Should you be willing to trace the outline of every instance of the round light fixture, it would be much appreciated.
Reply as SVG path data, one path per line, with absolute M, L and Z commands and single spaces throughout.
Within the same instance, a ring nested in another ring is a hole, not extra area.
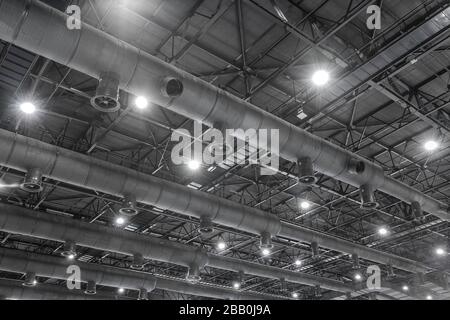
M 269 248 L 263 248 L 262 251 L 261 250 L 263 256 L 267 256 L 270 255 L 271 252 Z
M 446 251 L 443 249 L 445 248 L 439 247 L 437 248 L 436 248 L 435 252 L 437 255 L 442 256 L 446 254 Z
M 124 217 L 117 217 L 115 221 L 116 224 L 120 226 L 124 224 L 126 223 L 124 222 L 126 222 Z
M 437 149 L 439 146 L 438 142 L 437 142 L 433 140 L 429 140 L 425 142 L 424 145 L 425 150 L 429 151 L 433 151 Z
M 297 266 L 301 266 L 302 265 L 302 261 L 300 259 L 296 259 L 295 261 L 295 265 Z
M 217 243 L 217 249 L 221 251 L 225 250 L 227 246 L 225 242 L 223 241 L 221 241 Z
M 241 285 L 238 281 L 234 281 L 233 283 L 233 287 L 235 290 L 239 290 L 241 286 Z
M 136 98 L 135 102 L 135 106 L 140 109 L 146 109 L 148 106 L 148 101 L 145 97 L 141 96 L 140 96 Z
M 427 300 L 431 300 L 434 298 L 430 295 L 427 295 L 426 298 Z
M 20 108 L 23 113 L 28 114 L 32 114 L 36 111 L 36 107 L 33 103 L 29 102 L 25 102 L 21 104 L 20 103 Z
M 385 236 L 389 233 L 387 228 L 383 227 L 380 227 L 378 230 L 378 234 L 381 236 Z
M 125 289 L 123 288 L 119 288 L 118 291 L 119 294 L 123 294 L 125 291 Z
M 358 281 L 362 280 L 362 278 L 361 274 L 357 273 L 356 275 L 355 273 L 354 279 Z
M 318 70 L 313 74 L 312 79 L 313 83 L 317 86 L 322 86 L 328 83 L 328 82 L 330 78 L 330 73 L 325 70 Z
M 199 162 L 195 160 L 190 160 L 187 164 L 188 168 L 192 170 L 197 170 L 199 169 L 201 165 L 200 162 Z
M 68 260 L 74 260 L 75 259 L 75 255 L 73 254 L 69 254 L 67 257 Z
M 311 203 L 308 201 L 304 200 L 302 201 L 301 201 L 300 205 L 301 209 L 306 210 L 310 208 L 311 207 Z
M 299 296 L 297 292 L 293 292 L 292 294 L 292 298 L 297 299 Z
M 407 285 L 403 285 L 402 290 L 406 292 L 407 291 L 409 291 L 409 287 Z

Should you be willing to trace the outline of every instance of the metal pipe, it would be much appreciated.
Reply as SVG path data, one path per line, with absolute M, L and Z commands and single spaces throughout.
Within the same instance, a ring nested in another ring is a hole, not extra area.
M 78 245 L 131 256 L 138 252 L 145 258 L 171 263 L 191 268 L 195 265 L 198 269 L 206 266 L 238 272 L 242 270 L 246 273 L 256 276 L 277 279 L 282 276 L 288 281 L 313 286 L 319 284 L 325 289 L 343 292 L 350 290 L 349 286 L 340 281 L 263 265 L 255 263 L 207 253 L 191 246 L 147 235 L 138 234 L 123 230 L 90 223 L 10 205 L 0 204 L 0 230 L 11 233 L 30 236 L 38 238 L 62 242 L 67 238 L 73 239 Z
M 216 122 L 227 128 L 254 129 L 278 129 L 280 140 L 280 155 L 289 160 L 296 162 L 305 157 L 310 157 L 316 170 L 326 175 L 359 188 L 366 184 L 408 203 L 419 202 L 424 210 L 450 222 L 449 206 L 399 181 L 385 175 L 381 167 L 363 158 L 278 118 L 267 112 L 181 70 L 153 56 L 84 23 L 80 31 L 70 30 L 66 27 L 66 15 L 36 0 L 2 0 L 0 4 L 0 38 L 42 56 L 98 79 L 106 72 L 112 72 L 119 76 L 119 87 L 135 95 L 151 97 L 155 103 L 185 116 L 212 126 Z M 448 24 L 448 17 L 440 20 L 435 27 L 441 30 Z M 363 170 L 355 173 L 354 166 L 355 161 L 364 163 Z M 174 86 L 176 94 L 169 94 Z
M 219 299 L 248 300 L 264 299 L 266 300 L 275 299 L 281 297 L 247 292 L 238 292 L 229 289 L 203 285 L 195 285 L 179 280 L 163 278 L 151 275 L 147 273 L 79 261 L 71 261 L 53 256 L 39 254 L 12 249 L 0 248 L 0 270 L 16 273 L 27 273 L 31 270 L 36 276 L 55 279 L 66 280 L 68 276 L 67 269 L 70 265 L 77 265 L 80 269 L 81 282 L 85 283 L 92 281 L 98 285 L 131 290 L 137 290 L 144 289 L 150 292 L 156 288 L 164 290 L 199 296 Z
M 22 171 L 26 171 L 30 164 L 41 168 L 44 176 L 73 185 L 92 189 L 120 197 L 124 194 L 134 194 L 137 201 L 197 218 L 210 217 L 213 222 L 259 235 L 267 234 L 310 243 L 317 242 L 319 246 L 330 249 L 351 254 L 356 253 L 362 258 L 384 264 L 390 264 L 404 270 L 415 272 L 421 271 L 425 272 L 429 269 L 415 261 L 379 251 L 329 235 L 286 222 L 281 222 L 277 216 L 267 212 L 230 201 L 213 195 L 123 167 L 112 163 L 97 159 L 0 129 L 0 165 Z M 181 252 L 178 259 L 187 259 L 185 253 Z M 171 258 L 166 256 L 158 256 L 159 260 Z M 67 240 L 73 235 L 67 235 Z M 184 263 L 188 268 L 189 264 Z

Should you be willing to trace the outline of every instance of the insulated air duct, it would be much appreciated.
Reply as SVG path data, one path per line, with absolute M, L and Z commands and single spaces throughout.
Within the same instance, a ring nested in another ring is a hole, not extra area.
M 379 190 L 408 203 L 419 202 L 424 210 L 445 220 L 450 221 L 449 206 L 395 179 L 385 176 L 381 167 L 369 161 L 276 117 L 269 113 L 181 70 L 155 57 L 86 24 L 82 24 L 81 30 L 69 30 L 66 26 L 66 15 L 36 0 L 2 0 L 0 4 L 0 38 L 25 49 L 98 79 L 103 79 L 105 72 L 118 76 L 118 87 L 138 96 L 142 95 L 152 97 L 153 102 L 192 119 L 200 121 L 210 126 L 220 122 L 224 128 L 257 129 L 279 129 L 280 155 L 288 160 L 296 162 L 305 157 L 310 158 L 316 170 L 328 176 L 352 185 L 358 188 L 368 184 L 375 190 Z M 435 20 L 436 33 L 448 26 L 447 19 Z M 355 161 L 361 164 L 355 167 Z
M 175 292 L 218 299 L 241 299 L 245 300 L 266 299 L 275 299 L 277 296 L 258 294 L 247 292 L 238 293 L 232 290 L 204 285 L 193 285 L 179 280 L 156 277 L 146 273 L 129 270 L 103 265 L 76 261 L 76 265 L 80 268 L 81 281 L 86 283 L 89 281 L 95 281 L 98 285 L 131 290 L 139 290 L 143 288 L 149 292 L 153 291 L 155 288 Z M 60 258 L 12 249 L 0 248 L 0 270 L 15 273 L 24 273 L 29 269 L 35 270 L 35 275 L 54 279 L 67 280 L 67 268 L 73 263 Z
M 339 281 L 282 269 L 222 256 L 208 254 L 197 248 L 163 239 L 134 233 L 128 231 L 85 222 L 9 205 L 0 204 L 0 230 L 8 232 L 56 241 L 63 241 L 67 238 L 75 239 L 78 245 L 131 256 L 140 251 L 144 258 L 181 265 L 190 269 L 188 275 L 200 277 L 200 268 L 207 266 L 237 272 L 241 271 L 256 276 L 277 279 L 282 275 L 287 281 L 312 286 L 318 284 L 327 289 L 342 292 L 349 290 L 348 286 Z
M 40 168 L 45 168 L 44 176 L 76 186 L 92 189 L 120 197 L 124 194 L 134 194 L 137 201 L 196 218 L 210 217 L 215 223 L 238 229 L 258 235 L 267 234 L 310 243 L 315 242 L 322 247 L 350 254 L 356 253 L 361 258 L 385 264 L 391 264 L 401 269 L 413 272 L 422 271 L 427 272 L 427 268 L 417 262 L 350 242 L 342 239 L 286 222 L 280 222 L 279 218 L 275 215 L 197 190 L 104 161 L 18 135 L 4 130 L 0 130 L 0 165 L 24 171 L 32 164 Z M 131 254 L 137 251 L 130 249 Z M 62 240 L 72 239 L 70 234 L 67 239 Z

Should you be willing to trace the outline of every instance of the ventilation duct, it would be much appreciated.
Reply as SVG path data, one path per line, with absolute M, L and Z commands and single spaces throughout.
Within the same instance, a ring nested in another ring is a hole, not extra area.
M 63 246 L 63 251 L 62 249 L 61 255 L 65 257 L 70 259 L 74 259 L 76 256 L 76 247 L 75 242 L 70 240 L 66 240 Z
M 139 289 L 138 300 L 148 300 L 148 293 L 147 289 L 143 288 L 141 288 Z
M 207 236 L 212 234 L 214 230 L 213 227 L 212 222 L 210 217 L 203 216 L 201 217 L 200 218 L 200 225 L 198 231 L 203 235 Z
M 259 246 L 261 250 L 271 250 L 273 247 L 272 238 L 271 234 L 267 232 L 263 232 L 261 235 L 260 240 L 260 244 Z
M 317 180 L 314 174 L 314 171 L 312 162 L 311 158 L 307 157 L 301 158 L 298 163 L 299 177 L 299 182 L 307 185 L 311 185 L 317 182 Z
M 376 202 L 372 186 L 368 184 L 367 184 L 360 187 L 361 208 L 364 209 L 371 210 L 369 209 L 374 209 L 378 207 L 378 203 Z
M 450 221 L 449 206 L 440 202 L 401 182 L 385 175 L 381 167 L 369 161 L 276 117 L 269 113 L 138 49 L 84 23 L 80 31 L 66 29 L 66 15 L 38 1 L 32 0 L 2 0 L 0 4 L 0 38 L 25 49 L 98 79 L 103 78 L 105 72 L 120 75 L 119 87 L 137 96 L 143 95 L 152 97 L 153 102 L 192 119 L 200 121 L 209 126 L 220 122 L 224 128 L 257 129 L 279 129 L 280 155 L 288 160 L 296 162 L 305 157 L 310 157 L 316 170 L 326 175 L 359 188 L 370 183 L 374 190 L 379 190 L 410 204 L 414 201 L 421 203 L 424 210 L 445 220 Z M 434 27 L 438 35 L 448 24 L 446 19 L 434 19 Z M 360 170 L 355 170 L 354 161 L 364 162 L 364 166 L 359 166 Z M 176 82 L 164 80 L 174 78 Z
M 77 186 L 92 189 L 119 197 L 125 193 L 136 195 L 137 201 L 196 218 L 209 217 L 216 223 L 259 235 L 266 233 L 280 237 L 309 243 L 316 242 L 322 247 L 337 251 L 351 254 L 356 253 L 361 258 L 384 264 L 391 264 L 401 269 L 413 272 L 429 270 L 424 266 L 411 260 L 353 243 L 336 237 L 286 222 L 280 222 L 279 218 L 275 215 L 197 190 L 113 164 L 68 150 L 47 144 L 37 140 L 24 137 L 4 130 L 0 130 L 0 164 L 18 170 L 24 171 L 31 164 L 41 168 L 48 168 L 43 175 L 53 179 Z
M 97 292 L 97 288 L 96 290 L 97 285 L 95 281 L 89 280 L 86 285 L 86 287 L 85 294 L 90 295 L 95 295 Z
M 30 287 L 36 286 L 37 284 L 36 274 L 33 272 L 28 272 L 25 274 L 25 278 L 22 284 L 23 286 Z
M 23 183 L 20 186 L 21 189 L 27 192 L 32 193 L 38 193 L 42 191 L 43 190 L 42 183 L 42 172 L 40 169 L 36 168 L 32 168 L 27 172 Z
M 135 270 L 142 270 L 144 266 L 144 257 L 142 256 L 143 255 L 138 253 L 133 255 L 133 261 L 130 267 Z
M 99 285 L 130 290 L 138 290 L 144 287 L 149 293 L 156 288 L 164 290 L 192 295 L 221 299 L 241 299 L 245 300 L 268 299 L 275 299 L 280 297 L 271 295 L 257 294 L 249 292 L 237 293 L 234 291 L 221 288 L 203 285 L 193 285 L 179 280 L 156 277 L 146 273 L 130 270 L 122 269 L 114 267 L 77 261 L 76 263 L 81 269 L 81 282 L 94 281 Z M 72 264 L 65 260 L 56 257 L 21 251 L 12 249 L 0 248 L 0 270 L 16 273 L 24 273 L 29 269 L 35 270 L 37 276 L 55 279 L 67 280 L 67 267 Z
M 316 242 L 312 242 L 311 245 L 311 252 L 312 258 L 319 258 L 320 254 L 319 255 L 319 250 L 318 243 Z
M 137 234 L 123 230 L 75 220 L 68 218 L 35 211 L 10 205 L 0 204 L 0 230 L 8 232 L 56 241 L 62 241 L 68 236 L 75 239 L 79 245 L 105 251 L 109 251 L 131 256 L 138 250 L 145 258 L 165 262 L 172 263 L 187 267 L 196 266 L 200 268 L 206 265 L 212 267 L 237 272 L 241 271 L 256 276 L 277 279 L 282 275 L 288 281 L 312 286 L 320 283 L 325 289 L 343 292 L 350 287 L 339 281 L 263 265 L 251 262 L 206 253 L 194 247 L 146 235 Z M 201 273 L 196 271 L 198 275 Z
M 137 215 L 138 213 L 137 205 L 135 196 L 131 195 L 127 195 L 124 199 L 122 204 L 119 210 L 119 213 L 124 216 L 131 217 Z
M 101 74 L 97 88 L 95 96 L 91 98 L 91 105 L 99 111 L 104 112 L 110 113 L 118 111 L 120 109 L 119 94 L 119 77 L 116 73 L 112 72 L 106 72 Z
M 196 264 L 194 263 L 189 266 L 186 278 L 186 280 L 192 283 L 197 283 L 201 280 L 201 276 L 200 267 Z

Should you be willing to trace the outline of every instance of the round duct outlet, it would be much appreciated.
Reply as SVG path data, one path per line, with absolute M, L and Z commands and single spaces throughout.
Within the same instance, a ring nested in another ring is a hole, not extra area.
M 130 207 L 126 207 L 128 208 L 120 208 L 119 211 L 120 214 L 126 216 L 134 216 L 138 214 L 138 210 L 136 208 Z
M 376 202 L 365 202 L 361 204 L 361 208 L 364 209 L 368 210 L 377 208 L 378 207 L 378 203 Z
M 38 193 L 42 191 L 43 190 L 42 181 L 42 174 L 41 170 L 37 168 L 33 168 L 28 171 L 25 177 L 24 182 L 20 185 L 20 189 L 27 192 L 32 193 Z
M 101 76 L 96 92 L 95 96 L 91 98 L 91 105 L 97 110 L 103 112 L 109 113 L 118 111 L 120 109 L 119 94 L 119 80 L 118 76 L 113 73 L 106 73 Z
M 299 177 L 299 182 L 303 184 L 309 184 L 307 185 L 315 184 L 317 182 L 317 178 L 314 176 L 306 176 L 302 177 Z
M 171 77 L 167 77 L 163 79 L 161 86 L 161 92 L 163 96 L 171 98 L 175 98 L 180 96 L 183 92 L 184 88 L 183 83 L 179 80 L 175 78 Z
M 20 185 L 20 189 L 27 192 L 32 193 L 38 193 L 42 191 L 43 189 L 42 185 L 35 183 L 29 183 L 25 182 Z

